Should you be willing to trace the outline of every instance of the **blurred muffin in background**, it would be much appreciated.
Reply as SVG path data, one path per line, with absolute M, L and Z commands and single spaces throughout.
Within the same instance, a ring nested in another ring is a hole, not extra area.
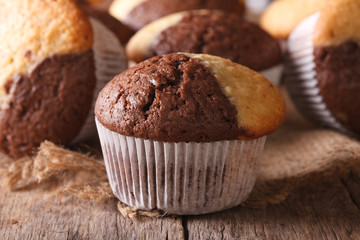
M 292 98 L 299 109 L 308 119 L 322 125 L 334 128 L 349 135 L 360 134 L 360 94 L 360 17 L 360 0 L 329 0 L 324 8 L 320 11 L 302 21 L 291 34 L 288 40 L 288 65 L 286 70 L 285 81 L 287 87 Z
M 131 0 L 133 1 L 125 0 L 115 0 L 110 7 L 110 13 L 128 27 L 136 31 L 140 29 L 147 24 L 157 19 L 170 14 L 186 10 L 205 9 L 217 9 L 243 16 L 245 9 L 245 5 L 244 0 L 229 0 L 225 1 L 221 0 L 210 0 L 206 1 L 198 0 Z
M 74 139 L 79 132 L 89 112 L 96 82 L 94 60 L 92 48 L 93 42 L 93 30 L 87 17 L 74 2 L 67 0 L 52 1 L 28 0 L 19 0 L 9 1 L 1 0 L 0 5 L 0 33 L 1 37 L 0 42 L 0 69 L 0 100 L 1 104 L 0 125 L 0 150 L 13 156 L 18 156 L 29 153 L 45 139 L 58 143 L 65 144 Z
M 256 71 L 266 71 L 280 64 L 281 60 L 281 51 L 277 40 L 263 30 L 257 25 L 246 21 L 237 15 L 217 10 L 193 10 L 172 14 L 159 19 L 147 25 L 136 33 L 129 42 L 126 48 L 126 52 L 129 59 L 138 62 L 142 61 L 153 56 L 176 52 L 201 53 L 216 55 L 246 66 Z
M 127 64 L 123 49 L 115 36 L 105 27 L 95 20 L 90 20 L 73 0 L 18 0 L 10 1 L 0 0 L 0 7 L 0 64 L 0 151 L 15 157 L 30 154 L 43 140 L 49 140 L 59 144 L 67 144 L 79 138 L 92 135 L 96 132 L 94 118 L 89 114 L 96 90 L 103 87 L 116 73 L 125 69 Z
M 276 38 L 281 39 L 286 39 L 295 27 L 305 18 L 309 16 L 322 9 L 329 0 L 277 0 L 272 2 L 268 7 L 263 13 L 260 19 L 260 26 L 269 33 Z

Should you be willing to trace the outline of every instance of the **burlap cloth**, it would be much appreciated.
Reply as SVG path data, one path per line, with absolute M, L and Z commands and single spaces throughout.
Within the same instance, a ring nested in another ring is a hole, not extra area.
M 317 127 L 306 121 L 294 108 L 285 91 L 283 91 L 287 104 L 287 117 L 285 122 L 279 130 L 269 136 L 266 144 L 254 189 L 247 201 L 242 204 L 246 207 L 263 208 L 271 204 L 277 204 L 284 200 L 296 188 L 309 184 L 317 184 L 330 178 L 346 176 L 351 172 L 360 174 L 360 142 L 334 131 Z M 19 189 L 30 191 L 34 188 L 50 182 L 58 187 L 51 189 L 54 197 L 60 194 L 73 194 L 81 198 L 104 203 L 114 197 L 108 183 L 105 168 L 99 148 L 84 148 L 84 146 L 77 146 L 75 150 L 64 149 L 49 142 L 44 142 L 34 156 L 15 160 L 2 155 L 0 157 L 0 174 L 1 185 L 15 191 Z M 162 217 L 165 213 L 155 211 L 149 212 L 129 207 L 119 202 L 118 209 L 125 216 L 134 217 L 138 215 L 143 215 L 151 217 Z

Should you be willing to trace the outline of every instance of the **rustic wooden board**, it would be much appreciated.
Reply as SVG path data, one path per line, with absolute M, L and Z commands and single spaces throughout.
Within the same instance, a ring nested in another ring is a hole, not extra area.
M 314 187 L 303 187 L 290 196 L 286 201 L 279 205 L 269 207 L 265 210 L 246 209 L 241 207 L 220 213 L 208 216 L 204 216 L 188 219 L 187 224 L 190 239 L 204 238 L 225 239 L 360 239 L 360 215 L 358 203 L 354 202 L 359 200 L 355 196 L 359 197 L 359 179 L 347 179 L 346 183 L 354 188 L 347 188 L 342 181 L 337 180 Z M 355 199 L 351 199 L 351 194 Z
M 134 220 L 122 216 L 117 210 L 115 199 L 105 204 L 94 203 L 69 196 L 65 197 L 48 198 L 47 187 L 30 191 L 11 192 L 6 189 L 0 189 L 0 239 L 360 239 L 360 177 L 352 173 L 347 179 L 326 179 L 324 183 L 313 186 L 308 186 L 298 189 L 281 204 L 262 209 L 254 209 L 239 207 L 218 213 L 203 216 L 171 217 L 165 217 L 161 219 L 152 219 L 144 217 Z

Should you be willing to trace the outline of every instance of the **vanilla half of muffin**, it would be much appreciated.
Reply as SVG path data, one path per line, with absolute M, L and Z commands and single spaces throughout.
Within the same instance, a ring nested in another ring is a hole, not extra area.
M 100 93 L 95 106 L 95 115 L 109 180 L 114 193 L 123 203 L 143 209 L 160 209 L 169 213 L 182 214 L 199 214 L 217 211 L 235 206 L 244 201 L 251 191 L 255 183 L 257 166 L 261 157 L 266 135 L 272 132 L 283 122 L 285 115 L 285 106 L 284 101 L 278 89 L 260 74 L 253 71 L 248 68 L 219 57 L 208 55 L 173 53 L 154 57 L 144 61 L 115 77 Z
M 344 0 L 329 0 L 325 8 L 302 22 L 289 37 L 288 46 L 289 65 L 286 77 L 286 84 L 294 101 L 301 111 L 311 120 L 326 126 L 334 128 L 351 135 L 360 133 L 360 123 L 358 119 L 360 118 L 360 99 L 359 95 L 360 87 L 360 34 L 358 30 L 360 27 L 360 1 Z
M 276 38 L 283 39 L 287 39 L 291 33 L 301 21 L 315 13 L 321 10 L 326 4 L 329 0 L 276 0 L 278 1 L 273 1 L 261 16 L 260 21 L 260 26 Z
M 93 41 L 93 33 L 89 20 L 72 0 L 14 0 L 12 1 L 0 1 L 0 57 L 0 145 L 0 150 L 13 156 L 19 156 L 29 153 L 45 139 L 64 144 L 70 142 L 79 132 L 89 111 L 96 79 L 94 73 L 94 62 L 92 49 Z

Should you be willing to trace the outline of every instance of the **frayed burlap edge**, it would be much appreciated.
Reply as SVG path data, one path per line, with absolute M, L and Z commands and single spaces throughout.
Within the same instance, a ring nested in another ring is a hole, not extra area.
M 101 202 L 107 199 L 113 198 L 112 192 L 107 180 L 106 172 L 104 163 L 84 154 L 64 149 L 48 141 L 44 141 L 40 146 L 38 151 L 34 156 L 21 158 L 15 161 L 7 160 L 0 168 L 3 176 L 1 185 L 6 187 L 13 191 L 18 190 L 28 190 L 43 183 L 52 182 L 59 180 L 64 187 L 57 192 L 69 192 L 81 198 Z M 69 174 L 76 174 L 80 172 L 85 172 L 88 176 L 84 180 L 73 184 L 68 182 Z

